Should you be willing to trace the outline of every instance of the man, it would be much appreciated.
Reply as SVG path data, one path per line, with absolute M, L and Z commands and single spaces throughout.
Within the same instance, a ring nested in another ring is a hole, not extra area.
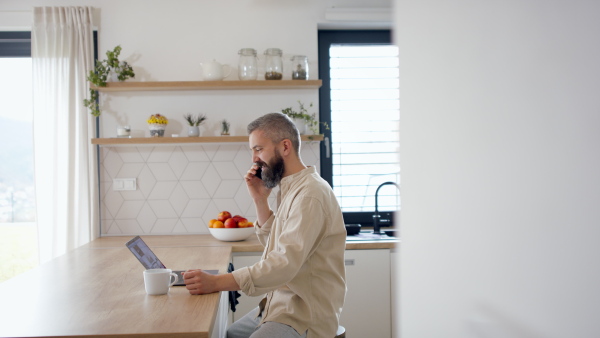
M 257 214 L 256 231 L 259 240 L 265 248 L 261 261 L 249 267 L 243 267 L 231 273 L 213 276 L 196 269 L 186 272 L 184 278 L 188 290 L 193 294 L 240 290 L 251 297 L 266 294 L 260 306 L 232 324 L 228 331 L 228 338 L 247 337 L 313 337 L 334 338 L 346 292 L 344 258 L 346 234 L 341 210 L 330 186 L 319 176 L 314 167 L 305 166 L 300 157 L 300 135 L 294 124 L 286 115 L 279 113 L 270 113 L 259 118 L 248 125 L 249 141 L 254 163 L 245 176 L 249 193 L 254 202 Z M 277 212 L 273 213 L 267 201 L 272 188 L 280 186 Z M 260 168 L 262 179 L 255 176 Z

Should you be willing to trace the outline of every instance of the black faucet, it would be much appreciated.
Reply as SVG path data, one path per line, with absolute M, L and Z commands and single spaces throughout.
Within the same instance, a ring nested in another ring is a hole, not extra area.
M 388 181 L 388 182 L 381 183 L 376 190 L 375 197 L 375 212 L 373 216 L 373 233 L 376 234 L 381 234 L 380 229 L 380 217 L 378 209 L 378 193 L 381 187 L 387 185 L 395 185 L 398 189 L 399 190 L 400 189 L 398 185 L 394 182 Z M 392 220 L 385 220 L 389 222 Z

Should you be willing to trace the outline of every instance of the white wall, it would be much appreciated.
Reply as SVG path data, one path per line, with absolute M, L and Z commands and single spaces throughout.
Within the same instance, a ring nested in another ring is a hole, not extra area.
M 401 337 L 545 337 L 599 337 L 600 286 L 600 225 L 600 159 L 598 147 L 600 143 L 600 42 L 598 38 L 600 2 L 580 0 L 525 1 L 397 0 L 396 37 L 400 47 L 401 71 L 401 156 L 402 178 Z
M 355 0 L 351 1 L 327 0 L 287 1 L 265 0 L 242 1 L 232 0 L 215 1 L 105 0 L 19 0 L 3 0 L 0 4 L 0 29 L 30 28 L 32 19 L 32 6 L 78 5 L 95 7 L 96 11 L 94 17 L 99 33 L 99 58 L 105 58 L 105 52 L 119 44 L 123 48 L 120 59 L 133 65 L 137 77 L 129 81 L 185 81 L 202 80 L 200 62 L 214 60 L 234 66 L 234 72 L 225 80 L 237 80 L 238 51 L 242 48 L 256 48 L 263 63 L 262 53 L 268 48 L 282 48 L 284 55 L 284 79 L 291 79 L 290 58 L 296 54 L 308 55 L 310 65 L 310 78 L 317 79 L 317 32 L 319 24 L 334 27 L 352 24 L 356 27 L 365 27 L 378 23 L 373 21 L 355 21 L 370 13 L 353 14 L 350 22 L 344 19 L 332 21 L 326 18 L 327 13 L 349 7 L 368 11 L 370 7 L 389 8 L 391 0 Z M 298 100 L 308 103 L 313 102 L 318 111 L 318 92 L 314 90 L 294 90 L 290 91 L 187 91 L 163 93 L 125 93 L 102 95 L 101 137 L 115 136 L 117 125 L 130 125 L 136 134 L 148 133 L 145 120 L 150 114 L 161 113 L 172 119 L 166 134 L 184 133 L 183 113 L 206 113 L 209 118 L 204 128 L 204 136 L 218 133 L 219 121 L 226 117 L 231 120 L 234 135 L 245 134 L 246 123 L 265 113 L 296 105 Z
M 287 2 L 267 1 L 177 1 L 173 2 L 153 1 L 148 6 L 148 1 L 114 1 L 102 5 L 100 50 L 105 51 L 119 44 L 124 48 L 123 55 L 135 65 L 136 81 L 181 81 L 202 79 L 200 62 L 214 60 L 237 67 L 239 49 L 247 47 L 254 48 L 261 54 L 269 47 L 281 48 L 287 60 L 294 54 L 308 55 L 313 71 L 312 75 L 316 78 L 316 21 L 307 19 L 311 14 L 312 7 Z M 318 103 L 318 91 L 297 90 L 293 91 L 216 91 L 212 92 L 198 91 L 140 95 L 130 93 L 110 96 L 110 108 L 103 120 L 103 132 L 106 137 L 115 131 L 114 119 L 119 123 L 132 125 L 133 129 L 146 130 L 145 117 L 152 113 L 161 113 L 174 120 L 165 133 L 184 133 L 185 126 L 174 121 L 183 122 L 183 113 L 205 113 L 209 118 L 204 129 L 204 135 L 217 135 L 220 121 L 225 117 L 231 121 L 234 135 L 244 135 L 246 125 L 255 118 L 267 112 L 276 111 L 296 104 L 297 100 Z M 233 72 L 226 80 L 237 80 L 237 73 Z M 284 74 L 287 78 L 291 78 L 291 71 Z
M 142 0 L 120 1 L 70 1 L 67 5 L 90 5 L 96 9 L 95 17 L 99 35 L 99 58 L 106 59 L 105 52 L 119 44 L 123 48 L 120 59 L 131 63 L 137 76 L 131 81 L 185 81 L 202 80 L 200 62 L 214 60 L 237 67 L 239 49 L 247 47 L 255 48 L 261 55 L 266 48 L 277 47 L 283 50 L 286 61 L 294 54 L 308 55 L 312 68 L 311 75 L 317 79 L 317 21 L 324 16 L 324 9 L 317 0 L 304 3 L 273 1 L 149 1 Z M 145 121 L 150 114 L 160 113 L 172 120 L 166 131 L 168 135 L 175 133 L 182 134 L 186 131 L 182 114 L 204 113 L 209 117 L 204 128 L 204 135 L 214 135 L 218 133 L 219 121 L 226 118 L 232 121 L 233 134 L 242 135 L 248 122 L 265 113 L 296 105 L 297 100 L 318 104 L 318 92 L 314 90 L 298 90 L 294 91 L 267 91 L 265 96 L 256 95 L 258 91 L 197 91 L 134 93 L 130 92 L 101 96 L 103 113 L 100 123 L 102 137 L 116 136 L 117 125 L 130 125 L 136 135 L 143 134 L 149 135 Z M 23 1 L 12 4 L 12 9 L 30 10 L 32 5 L 65 5 L 64 1 Z M 237 80 L 237 73 L 233 72 L 226 80 Z M 283 75 L 291 79 L 291 70 Z
M 319 26 L 336 27 L 380 27 L 390 22 L 381 21 L 390 5 L 390 0 L 319 1 L 231 0 L 219 1 L 97 0 L 46 0 L 0 1 L 0 29 L 29 29 L 32 22 L 32 7 L 61 5 L 90 6 L 95 8 L 94 18 L 99 38 L 99 57 L 104 60 L 106 51 L 119 45 L 123 48 L 120 59 L 127 61 L 133 66 L 136 76 L 132 81 L 202 81 L 201 63 L 214 59 L 235 69 L 226 80 L 237 80 L 238 51 L 242 48 L 255 48 L 259 53 L 259 69 L 264 64 L 262 54 L 266 48 L 281 48 L 284 53 L 284 79 L 291 79 L 290 57 L 296 54 L 308 55 L 310 63 L 310 78 L 317 79 L 317 34 Z M 105 147 L 100 151 L 101 233 L 115 235 L 182 233 L 207 233 L 206 222 L 220 210 L 226 210 L 252 217 L 255 211 L 248 204 L 247 192 L 240 191 L 242 176 L 251 161 L 250 154 L 242 143 L 225 145 L 200 145 L 193 147 Z M 246 135 L 246 125 L 258 116 L 290 106 L 297 107 L 297 101 L 314 104 L 313 112 L 318 112 L 318 90 L 312 89 L 276 90 L 133 92 L 101 94 L 100 137 L 115 137 L 118 125 L 131 125 L 134 137 L 149 136 L 146 120 L 152 114 L 161 113 L 170 119 L 165 135 L 188 133 L 183 114 L 206 114 L 209 118 L 202 128 L 202 136 L 220 135 L 220 120 L 227 118 L 231 123 L 231 135 Z M 137 178 L 138 190 L 131 192 L 112 191 L 113 178 Z M 304 159 L 307 165 L 319 166 L 319 146 L 305 144 Z M 193 177 L 184 173 L 190 168 L 196 168 Z M 334 13 L 335 20 L 328 19 Z

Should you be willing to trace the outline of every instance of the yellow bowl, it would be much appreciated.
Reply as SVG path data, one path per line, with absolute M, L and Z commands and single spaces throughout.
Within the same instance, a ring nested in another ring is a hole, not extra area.
M 223 241 L 241 241 L 245 240 L 255 233 L 255 227 L 248 227 L 246 228 L 209 228 L 211 235 L 217 239 Z

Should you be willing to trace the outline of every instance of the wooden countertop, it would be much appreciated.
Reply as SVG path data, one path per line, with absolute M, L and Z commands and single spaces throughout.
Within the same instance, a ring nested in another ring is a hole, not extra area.
M 192 297 L 184 287 L 172 287 L 168 295 L 150 296 L 145 293 L 143 278 L 144 268 L 126 247 L 107 247 L 95 249 L 89 246 L 79 248 L 5 282 L 0 285 L 0 337 L 18 337 L 97 336 L 118 335 L 122 337 L 162 336 L 175 337 L 208 337 L 212 330 L 219 306 L 220 293 Z M 153 250 L 166 266 L 175 269 L 186 267 L 196 267 L 206 269 L 217 269 L 222 273 L 226 271 L 231 255 L 231 248 L 226 246 L 191 247 L 154 247 Z
M 263 248 L 255 235 L 246 240 L 237 242 L 225 242 L 217 240 L 210 234 L 204 235 L 154 235 L 142 236 L 144 240 L 151 248 L 158 247 L 192 247 L 196 246 L 213 247 L 230 247 L 232 252 L 262 252 Z M 378 239 L 380 240 L 362 241 L 347 241 L 346 246 L 346 250 L 385 249 L 390 249 L 396 247 L 399 243 L 399 239 Z M 108 237 L 101 237 L 83 247 L 95 248 L 124 247 L 125 243 L 134 236 L 112 236 Z

